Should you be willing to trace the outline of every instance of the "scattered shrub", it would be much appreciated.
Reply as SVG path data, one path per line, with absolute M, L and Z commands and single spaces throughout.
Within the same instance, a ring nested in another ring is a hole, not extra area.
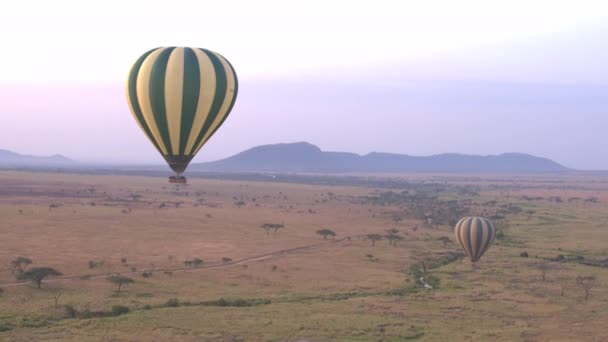
M 72 318 L 76 318 L 78 314 L 78 311 L 71 305 L 65 305 L 64 307 L 64 311 L 67 317 Z
M 0 322 L 0 332 L 4 332 L 12 330 L 14 327 L 13 325 L 8 323 L 2 322 Z
M 204 262 L 203 260 L 199 258 L 196 258 L 192 260 L 188 260 L 184 261 L 184 265 L 187 267 L 201 267 Z
M 555 258 L 551 260 L 554 261 L 560 262 L 565 260 L 566 259 L 564 255 L 560 254 Z
M 93 269 L 98 267 L 102 267 L 104 265 L 104 261 L 96 261 L 92 260 L 88 262 L 88 265 L 90 269 Z
M 366 254 L 366 257 L 369 261 L 374 262 L 378 262 L 379 260 L 378 258 L 371 254 Z
M 24 317 L 20 319 L 19 325 L 20 327 L 31 328 L 39 328 L 48 326 L 50 323 L 47 319 L 41 318 L 30 318 Z
M 119 305 L 114 305 L 113 307 L 112 305 L 111 311 L 113 316 L 118 316 L 129 313 L 130 311 L 130 310 L 127 306 Z
M 440 284 L 440 280 L 437 276 L 430 274 L 431 275 L 426 275 L 424 279 L 425 279 L 426 283 L 435 289 L 439 288 Z
M 180 304 L 178 299 L 176 298 L 171 298 L 173 299 L 169 299 L 165 304 L 166 307 L 178 307 Z
M 239 298 L 235 299 L 231 299 L 221 298 L 221 299 L 204 303 L 205 304 L 210 306 L 231 307 L 249 307 L 259 305 L 271 304 L 271 300 L 267 299 L 241 299 Z

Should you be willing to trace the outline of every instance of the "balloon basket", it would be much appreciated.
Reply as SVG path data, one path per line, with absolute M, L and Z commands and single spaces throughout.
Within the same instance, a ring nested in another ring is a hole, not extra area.
M 186 184 L 186 178 L 183 176 L 172 176 L 170 177 L 169 178 L 169 183 L 182 184 Z

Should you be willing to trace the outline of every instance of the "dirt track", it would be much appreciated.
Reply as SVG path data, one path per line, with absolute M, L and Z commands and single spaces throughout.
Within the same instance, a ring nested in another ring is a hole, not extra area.
M 204 265 L 197 267 L 155 268 L 157 269 L 149 269 L 148 272 L 177 272 L 196 271 L 208 269 L 221 269 L 250 263 L 264 260 L 287 254 L 291 254 L 300 251 L 314 248 L 325 245 L 339 243 L 346 240 L 363 237 L 365 235 L 354 235 L 338 239 L 334 239 L 315 244 L 308 245 L 285 249 L 260 255 L 223 263 L 216 263 Z M 106 278 L 119 272 L 110 272 L 112 273 L 107 273 L 92 275 L 76 275 L 56 277 L 43 281 L 46 283 L 53 283 L 60 282 L 63 280 L 68 280 L 79 279 L 86 276 L 89 279 L 93 279 Z M 28 281 L 16 281 L 14 282 L 0 283 L 1 287 L 25 285 L 31 283 Z M 135 274 L 140 273 L 137 271 L 130 271 L 126 272 L 120 272 L 120 274 Z

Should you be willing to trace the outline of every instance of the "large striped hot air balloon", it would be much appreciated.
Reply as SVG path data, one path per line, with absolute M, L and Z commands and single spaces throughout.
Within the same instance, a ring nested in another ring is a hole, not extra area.
M 182 175 L 192 159 L 224 122 L 233 108 L 237 96 L 238 82 L 236 74 L 231 64 L 220 54 L 205 49 L 182 47 L 162 47 L 150 50 L 141 56 L 134 64 L 130 71 L 127 84 L 127 96 L 131 111 L 138 124 L 175 173 L 175 177 L 170 177 L 171 182 L 185 183 L 185 179 Z
M 494 242 L 496 235 L 496 231 L 492 222 L 487 219 L 480 217 L 464 217 L 455 225 L 455 237 L 464 251 L 470 258 L 473 263 L 478 261 L 490 247 Z

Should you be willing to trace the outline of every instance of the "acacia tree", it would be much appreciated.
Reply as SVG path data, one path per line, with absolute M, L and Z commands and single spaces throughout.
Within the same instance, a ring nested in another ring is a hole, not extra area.
M 383 239 L 382 235 L 378 234 L 368 234 L 367 237 L 372 243 L 372 246 L 375 246 L 376 241 L 379 241 Z
M 114 284 L 117 285 L 117 292 L 120 292 L 123 285 L 126 285 L 134 283 L 134 279 L 125 276 L 119 275 L 113 275 L 108 278 L 108 282 L 109 281 Z
M 333 230 L 329 229 L 322 229 L 315 232 L 319 235 L 323 236 L 324 239 L 327 239 L 328 236 L 336 237 L 336 233 Z
M 275 233 L 280 229 L 286 228 L 285 227 L 284 223 L 280 223 L 282 224 L 274 224 L 272 228 L 274 229 L 274 233 Z
M 261 226 L 261 229 L 262 227 L 265 231 L 266 235 L 269 235 L 272 228 L 270 225 L 272 224 L 268 224 L 266 223 Z
M 279 229 L 285 228 L 284 224 L 266 223 L 265 223 L 260 226 L 265 230 L 265 231 L 268 236 L 271 230 L 272 230 L 276 233 Z
M 395 234 L 389 234 L 384 237 L 388 240 L 389 240 L 389 246 L 397 246 L 397 242 L 403 240 L 403 237 L 400 236 Z
M 596 280 L 597 280 L 595 276 L 577 276 L 576 281 L 577 285 L 582 288 L 585 292 L 585 301 L 587 301 L 589 296 L 590 292 L 591 289 L 596 286 Z
M 19 256 L 20 257 L 18 257 L 11 261 L 12 273 L 13 275 L 17 275 L 23 273 L 25 269 L 26 269 L 28 265 L 32 264 L 32 260 L 28 258 Z
M 64 274 L 52 268 L 48 267 L 39 267 L 37 268 L 32 268 L 19 274 L 17 277 L 18 280 L 27 280 L 32 282 L 38 287 L 36 288 L 41 288 L 42 281 L 47 277 L 56 276 L 60 276 Z
M 391 228 L 391 229 L 386 230 L 387 233 L 396 235 L 397 234 L 399 233 L 399 230 L 395 228 Z

